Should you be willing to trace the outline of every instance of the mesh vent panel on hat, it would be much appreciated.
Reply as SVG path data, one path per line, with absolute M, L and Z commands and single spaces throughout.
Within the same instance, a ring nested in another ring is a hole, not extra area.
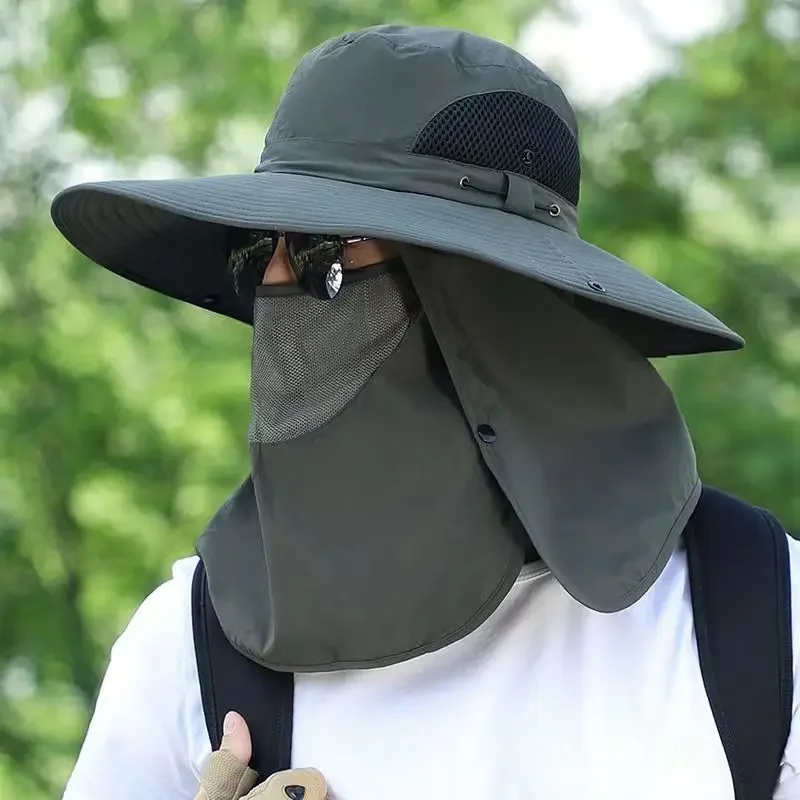
M 557 113 L 542 103 L 520 92 L 498 91 L 464 97 L 450 104 L 429 121 L 420 133 L 413 149 L 415 154 L 435 156 L 481 167 L 518 173 L 534 180 L 555 192 L 573 205 L 578 205 L 581 171 L 578 144 L 572 133 Z

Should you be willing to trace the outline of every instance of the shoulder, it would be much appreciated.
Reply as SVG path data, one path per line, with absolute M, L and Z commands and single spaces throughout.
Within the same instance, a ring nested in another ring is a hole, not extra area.
M 82 749 L 63 800 L 92 800 L 103 795 L 109 786 L 114 785 L 117 799 L 177 800 L 193 798 L 196 792 L 198 768 L 210 748 L 205 729 L 194 651 L 191 612 L 191 588 L 197 558 L 186 558 L 174 564 L 171 579 L 160 585 L 143 601 L 114 645 Z M 127 776 L 122 788 L 117 778 L 120 774 Z
M 176 562 L 172 567 L 172 578 L 159 586 L 141 603 L 123 632 L 112 647 L 108 671 L 104 680 L 104 686 L 112 678 L 118 678 L 112 685 L 113 689 L 134 689 L 159 697 L 169 690 L 184 700 L 189 688 L 198 683 L 194 651 L 192 624 L 191 591 L 193 576 L 198 559 L 193 557 Z
M 191 599 L 191 590 L 194 572 L 198 561 L 197 556 L 180 560 L 173 565 L 171 578 L 157 587 L 140 605 L 133 615 L 130 621 L 112 648 L 112 659 L 121 653 L 140 658 L 148 651 L 164 652 L 163 647 L 174 653 L 186 651 L 185 645 L 192 640 Z

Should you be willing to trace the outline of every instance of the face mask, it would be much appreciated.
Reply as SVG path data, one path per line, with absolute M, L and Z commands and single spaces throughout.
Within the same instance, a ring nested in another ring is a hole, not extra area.
M 271 444 L 288 441 L 308 434 L 335 418 L 361 391 L 373 374 L 398 347 L 414 318 L 419 315 L 419 302 L 402 270 L 390 263 L 352 273 L 340 296 L 333 301 L 318 299 L 294 286 L 261 286 L 256 290 L 251 390 L 252 418 L 249 435 L 250 443 Z
M 197 547 L 206 565 L 210 597 L 226 636 L 243 654 L 272 669 L 300 672 L 389 665 L 443 647 L 472 631 L 496 609 L 518 575 L 524 558 L 525 534 L 483 462 L 458 403 L 443 362 L 406 271 L 398 262 L 363 271 L 332 301 L 320 301 L 290 290 L 259 289 L 255 310 L 252 389 L 253 413 L 250 429 L 251 476 L 212 521 Z
M 700 491 L 691 442 L 670 390 L 646 359 L 611 332 L 588 319 L 541 283 L 467 259 L 408 247 L 403 264 L 373 297 L 376 309 L 398 308 L 388 296 L 403 296 L 408 318 L 384 312 L 368 323 L 374 305 L 342 295 L 324 305 L 329 309 L 343 299 L 358 316 L 349 326 L 319 317 L 306 341 L 297 340 L 297 326 L 271 332 L 293 343 L 293 353 L 273 349 L 269 397 L 284 399 L 280 412 L 266 410 L 259 355 L 254 358 L 251 476 L 213 519 L 197 546 L 206 566 L 211 601 L 228 639 L 243 654 L 272 669 L 300 672 L 385 666 L 436 650 L 472 632 L 497 608 L 518 575 L 529 539 L 562 585 L 581 603 L 600 611 L 616 611 L 633 604 L 654 583 L 675 548 Z M 262 322 L 273 312 L 263 306 L 256 314 L 254 353 L 270 351 Z M 367 366 L 350 364 L 344 354 L 360 352 Z M 314 404 L 305 403 L 297 384 L 316 394 Z

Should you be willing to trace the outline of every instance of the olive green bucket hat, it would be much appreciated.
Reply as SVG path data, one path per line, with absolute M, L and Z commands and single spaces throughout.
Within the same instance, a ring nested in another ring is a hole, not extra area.
M 237 289 L 227 269 L 227 236 L 229 228 L 371 236 L 465 256 L 522 274 L 571 294 L 581 312 L 612 328 L 647 357 L 738 349 L 744 341 L 706 310 L 614 256 L 578 238 L 580 159 L 576 115 L 558 85 L 526 58 L 501 43 L 466 32 L 426 27 L 377 26 L 329 40 L 304 56 L 291 79 L 268 132 L 260 162 L 253 173 L 183 179 L 106 181 L 82 184 L 62 191 L 52 202 L 52 218 L 63 235 L 88 258 L 122 276 L 161 293 L 251 324 L 253 293 Z

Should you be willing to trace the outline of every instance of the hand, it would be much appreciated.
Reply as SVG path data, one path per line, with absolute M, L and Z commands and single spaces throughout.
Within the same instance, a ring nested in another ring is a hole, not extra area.
M 219 750 L 210 755 L 200 780 L 200 787 L 195 800 L 327 800 L 327 785 L 321 773 L 314 769 L 292 769 L 276 773 L 260 784 L 256 785 L 258 774 L 247 766 L 252 755 L 252 745 L 248 727 L 244 719 L 237 713 L 231 712 L 225 717 L 223 738 Z

